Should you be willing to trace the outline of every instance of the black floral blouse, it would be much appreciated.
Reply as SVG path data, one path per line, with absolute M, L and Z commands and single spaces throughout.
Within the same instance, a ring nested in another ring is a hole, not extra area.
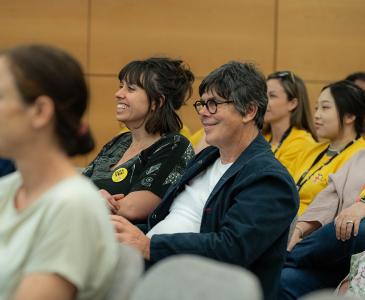
M 127 132 L 116 137 L 106 144 L 94 160 L 84 169 L 83 174 L 90 178 L 98 188 L 107 190 L 111 194 L 128 194 L 135 191 L 147 190 L 162 198 L 169 187 L 176 182 L 182 175 L 189 161 L 194 155 L 193 149 L 189 141 L 185 137 L 178 133 L 171 133 L 161 137 L 159 140 L 136 156 L 124 163 L 114 167 L 118 162 L 130 145 L 132 141 L 131 133 Z

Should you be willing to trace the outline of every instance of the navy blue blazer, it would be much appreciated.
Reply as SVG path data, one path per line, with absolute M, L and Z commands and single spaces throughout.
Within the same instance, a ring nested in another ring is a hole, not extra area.
M 180 254 L 194 254 L 237 265 L 247 268 L 257 275 L 263 288 L 265 299 L 276 299 L 281 269 L 284 261 L 290 224 L 297 212 L 299 204 L 299 199 L 295 183 L 287 171 L 275 158 L 268 143 L 264 139 L 260 133 L 225 173 L 216 185 L 206 203 L 202 218 L 200 233 L 159 234 L 152 236 L 150 247 L 150 261 L 153 263 L 171 255 Z M 184 190 L 186 184 L 218 159 L 220 155 L 218 149 L 214 147 L 208 147 L 196 156 L 190 164 L 180 181 L 169 189 L 161 203 L 149 217 L 148 222 L 148 230 L 167 216 L 170 207 L 176 196 Z
M 11 173 L 15 171 L 15 167 L 11 160 L 4 159 L 0 158 L 0 177 Z

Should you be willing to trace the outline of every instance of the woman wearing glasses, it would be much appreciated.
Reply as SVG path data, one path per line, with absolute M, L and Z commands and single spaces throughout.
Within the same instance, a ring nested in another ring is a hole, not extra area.
M 295 159 L 303 149 L 314 147 L 316 143 L 314 139 L 316 137 L 312 120 L 307 92 L 305 85 L 302 79 L 290 71 L 283 71 L 270 74 L 267 79 L 267 92 L 269 101 L 265 115 L 265 127 L 263 131 L 265 137 L 269 142 L 276 157 L 287 169 L 293 176 L 292 164 Z
M 365 109 L 365 94 L 360 88 L 351 82 L 347 81 L 338 81 L 323 88 L 316 105 L 316 110 L 314 118 L 317 136 L 328 141 L 319 144 L 311 149 L 303 152 L 295 161 L 293 167 L 293 177 L 296 182 L 300 197 L 300 205 L 298 214 L 301 215 L 319 192 L 328 185 L 329 174 L 334 173 L 351 157 L 356 153 L 365 148 L 365 142 L 362 135 L 364 131 Z
M 84 172 L 99 188 L 107 201 L 112 213 L 120 215 L 134 222 L 144 223 L 149 214 L 159 203 L 169 186 L 177 181 L 184 171 L 189 160 L 193 157 L 194 153 L 189 141 L 185 137 L 178 133 L 182 127 L 182 123 L 176 112 L 190 96 L 192 91 L 193 74 L 181 61 L 167 58 L 149 58 L 149 59 L 131 62 L 121 69 L 119 76 L 120 87 L 116 93 L 116 114 L 117 120 L 125 124 L 130 131 L 119 135 L 106 144 L 94 160 L 85 168 Z

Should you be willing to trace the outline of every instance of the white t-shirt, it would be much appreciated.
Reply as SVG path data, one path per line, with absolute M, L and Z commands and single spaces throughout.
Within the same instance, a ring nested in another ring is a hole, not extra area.
M 51 188 L 29 206 L 18 212 L 14 205 L 15 194 L 22 183 L 21 175 L 17 172 L 0 180 L 0 300 L 6 300 L 12 298 L 23 277 L 30 273 L 56 273 L 71 282 L 78 290 L 76 299 L 103 299 L 113 277 L 118 256 L 118 246 L 108 214 L 105 202 L 96 189 L 89 180 L 79 175 L 65 179 Z
M 186 232 L 200 232 L 200 229 L 204 206 L 208 198 L 218 181 L 232 164 L 222 164 L 220 158 L 219 158 L 210 166 L 193 179 L 185 186 L 185 190 L 178 195 L 171 206 L 170 211 L 164 220 L 155 225 L 146 235 L 150 238 L 155 234 L 177 233 Z

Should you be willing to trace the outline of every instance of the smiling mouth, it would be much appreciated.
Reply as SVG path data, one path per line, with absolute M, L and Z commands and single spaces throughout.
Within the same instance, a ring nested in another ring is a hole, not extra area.
M 119 103 L 118 105 L 117 103 L 117 110 L 125 110 L 127 107 L 127 105 L 123 103 Z

